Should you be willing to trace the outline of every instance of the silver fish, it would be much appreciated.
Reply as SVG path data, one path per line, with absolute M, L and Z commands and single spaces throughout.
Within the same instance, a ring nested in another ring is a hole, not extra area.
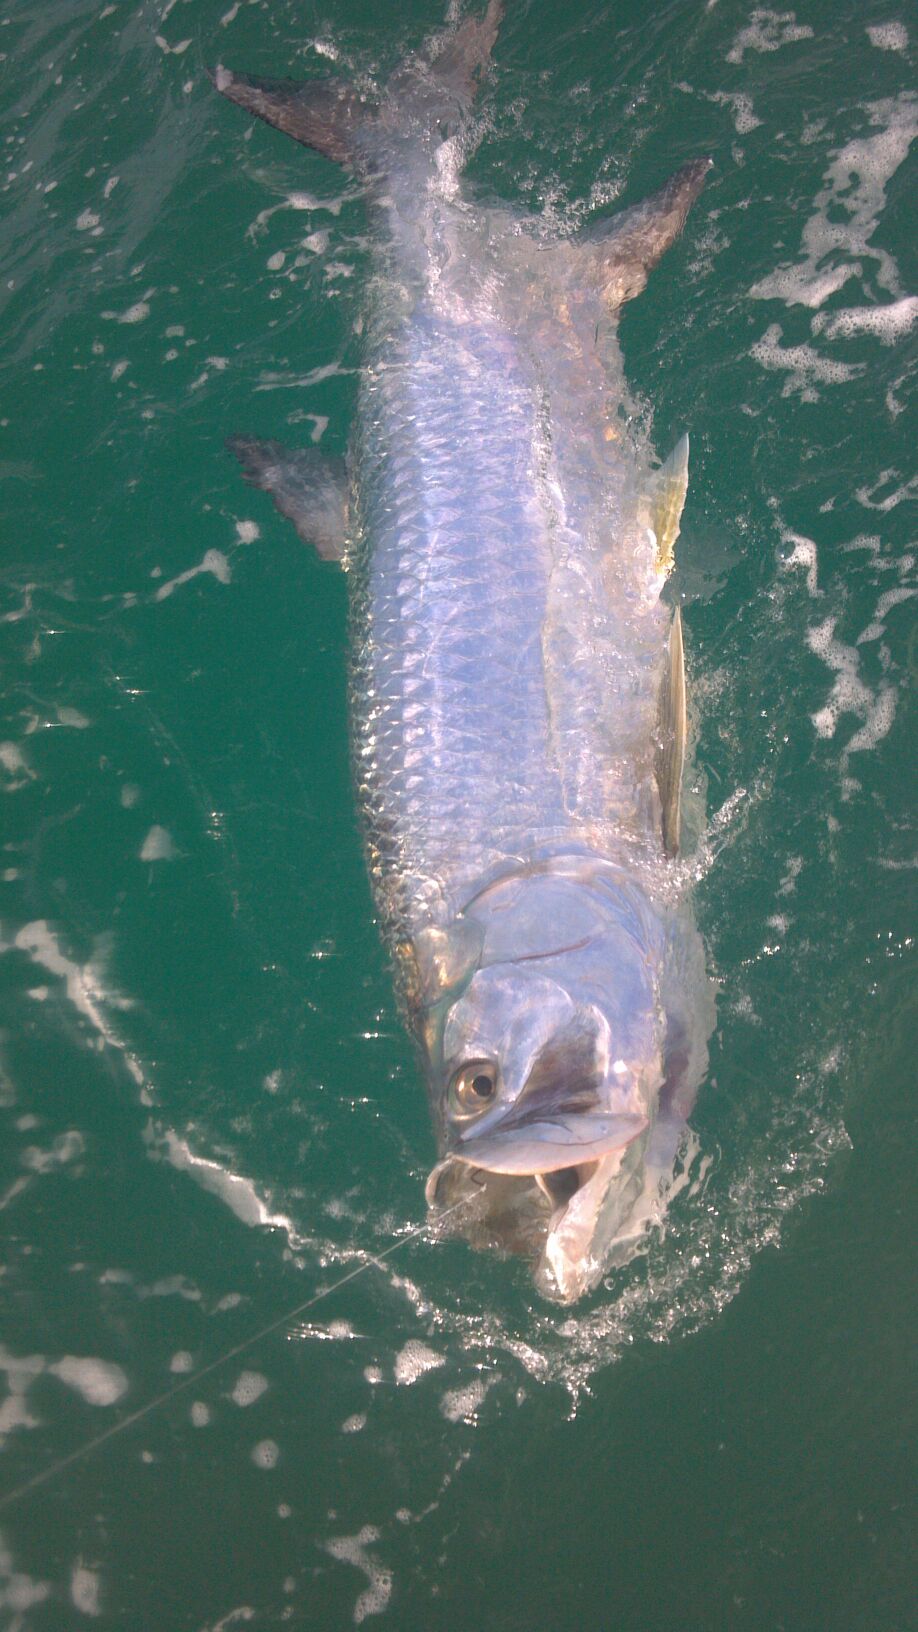
M 211 78 L 225 96 L 361 177 L 374 232 L 357 418 L 348 464 L 243 436 L 230 441 L 248 480 L 265 489 L 323 557 L 343 560 L 351 587 L 351 706 L 355 768 L 372 885 L 405 1013 L 422 1049 L 440 1158 L 426 1185 L 427 1203 L 476 1244 L 526 1254 L 543 1294 L 570 1303 L 630 1254 L 672 1181 L 674 1160 L 706 1061 L 712 1009 L 702 944 L 676 868 L 686 724 L 681 618 L 663 598 L 686 489 L 688 439 L 658 468 L 630 404 L 616 334 L 617 313 L 679 233 L 710 162 L 689 162 L 652 198 L 572 237 L 504 206 L 471 201 L 459 184 L 477 81 L 487 69 L 502 7 L 493 0 L 482 18 L 468 18 L 402 65 L 378 97 L 339 81 L 262 81 L 217 68 Z

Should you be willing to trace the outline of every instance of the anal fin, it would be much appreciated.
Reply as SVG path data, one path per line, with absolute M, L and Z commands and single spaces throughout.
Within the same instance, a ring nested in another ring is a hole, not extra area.
M 344 459 L 329 458 L 315 449 L 288 449 L 281 443 L 234 435 L 227 440 L 227 447 L 239 461 L 245 478 L 249 483 L 270 493 L 277 507 L 294 525 L 300 537 L 313 546 L 322 559 L 342 561 L 347 537 L 347 485 Z
M 662 466 L 655 472 L 650 494 L 651 522 L 657 541 L 656 571 L 667 577 L 674 566 L 674 547 L 679 534 L 682 513 L 687 492 L 689 444 L 688 436 L 683 434 Z
M 682 782 L 686 747 L 687 724 L 686 695 L 681 610 L 677 605 L 674 613 L 670 633 L 667 664 L 661 687 L 659 702 L 658 741 L 655 765 L 656 778 L 661 802 L 661 822 L 663 847 L 667 856 L 674 857 L 679 853 L 680 839 Z

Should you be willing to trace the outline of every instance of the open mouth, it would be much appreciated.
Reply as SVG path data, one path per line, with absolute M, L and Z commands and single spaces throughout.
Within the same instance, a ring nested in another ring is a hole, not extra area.
M 467 1148 L 450 1153 L 431 1172 L 424 1192 L 435 1219 L 442 1216 L 450 1232 L 463 1235 L 475 1248 L 525 1256 L 531 1261 L 536 1286 L 555 1301 L 572 1302 L 596 1283 L 602 1271 L 599 1225 L 608 1212 L 607 1201 L 629 1149 L 649 1125 L 639 1117 L 608 1119 L 604 1138 L 543 1142 L 518 1139 L 514 1148 L 498 1143 L 497 1137 L 470 1142 Z M 580 1127 L 582 1133 L 598 1132 Z
M 533 1175 L 536 1183 L 546 1196 L 552 1209 L 566 1206 L 577 1192 L 593 1177 L 598 1166 L 598 1160 L 592 1161 Z

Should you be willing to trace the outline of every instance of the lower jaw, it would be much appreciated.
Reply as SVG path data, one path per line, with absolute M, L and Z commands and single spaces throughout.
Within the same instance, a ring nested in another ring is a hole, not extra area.
M 623 1150 L 602 1158 L 544 1174 L 514 1176 L 493 1173 L 456 1160 L 444 1162 L 428 1183 L 428 1197 L 435 1220 L 441 1216 L 449 1233 L 464 1236 L 473 1248 L 523 1256 L 530 1260 L 535 1285 L 542 1295 L 556 1302 L 571 1303 L 595 1286 L 605 1268 L 597 1251 L 596 1227 L 611 1185 L 622 1167 Z
M 608 1237 L 606 1213 L 610 1192 L 616 1191 L 626 1152 L 617 1151 L 584 1166 L 590 1171 L 578 1170 L 580 1181 L 576 1190 L 564 1206 L 556 1209 L 550 1220 L 540 1258 L 533 1270 L 534 1284 L 545 1297 L 567 1304 L 572 1303 L 596 1286 L 605 1268 L 603 1250 Z M 603 1225 L 600 1238 L 600 1219 Z

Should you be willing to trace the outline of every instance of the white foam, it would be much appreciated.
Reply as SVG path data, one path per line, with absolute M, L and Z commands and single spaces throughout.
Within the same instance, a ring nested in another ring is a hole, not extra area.
M 901 604 L 914 597 L 918 591 L 915 587 L 900 586 L 883 593 L 878 601 L 873 620 L 857 638 L 856 644 L 860 646 L 871 643 L 882 636 L 886 630 L 885 617 L 894 606 Z
M 860 534 L 841 547 L 846 553 L 864 549 L 869 551 L 872 557 L 871 567 L 879 571 L 888 571 L 897 570 L 900 576 L 911 570 L 915 563 L 915 558 L 909 554 L 895 558 L 884 558 L 882 554 L 882 542 L 879 534 Z
M 302 190 L 290 192 L 281 203 L 266 208 L 259 212 L 254 222 L 248 227 L 246 236 L 254 239 L 266 230 L 268 221 L 277 211 L 289 208 L 298 211 L 310 213 L 324 211 L 336 217 L 340 214 L 341 208 L 349 195 L 342 195 L 326 200 L 320 199 Z
M 184 1374 L 190 1372 L 193 1368 L 193 1357 L 190 1351 L 178 1351 L 172 1357 L 170 1363 L 170 1372 L 177 1374 Z
M 418 1381 L 426 1372 L 445 1365 L 444 1357 L 419 1340 L 409 1340 L 396 1357 L 394 1365 L 394 1377 L 398 1385 L 409 1386 Z
M 265 1471 L 273 1470 L 277 1465 L 280 1453 L 277 1443 L 270 1439 L 264 1439 L 254 1446 L 251 1452 L 251 1459 L 255 1466 Z
M 836 619 L 831 617 L 808 629 L 806 637 L 808 646 L 836 675 L 827 703 L 810 717 L 817 734 L 824 739 L 833 738 L 842 715 L 853 712 L 863 723 L 846 745 L 843 756 L 843 767 L 851 753 L 873 748 L 890 730 L 895 715 L 897 698 L 893 686 L 881 686 L 876 693 L 867 685 L 859 671 L 860 656 L 856 648 L 844 644 L 835 638 Z
M 898 698 L 896 690 L 891 685 L 882 688 L 867 710 L 867 716 L 864 723 L 854 734 L 846 745 L 846 755 L 872 749 L 887 735 L 891 728 L 895 717 Z
M 794 11 L 778 12 L 765 8 L 753 8 L 749 24 L 739 32 L 726 57 L 729 63 L 742 64 L 744 53 L 749 50 L 765 53 L 774 52 L 787 45 L 813 37 L 813 30 L 810 26 L 797 24 Z
M 240 543 L 247 544 L 254 543 L 260 536 L 260 528 L 254 520 L 238 520 L 236 524 L 236 532 Z
M 168 830 L 155 823 L 149 830 L 144 840 L 139 853 L 139 859 L 144 862 L 150 862 L 174 859 L 176 852 L 174 842 Z
M 751 287 L 752 298 L 775 298 L 816 309 L 851 277 L 862 275 L 861 255 L 877 263 L 876 282 L 895 296 L 901 294 L 895 260 L 887 251 L 870 244 L 886 200 L 886 185 L 905 159 L 918 131 L 918 97 L 909 91 L 902 94 L 866 105 L 871 124 L 881 127 L 875 135 L 857 137 L 840 149 L 823 175 L 823 186 L 814 201 L 814 211 L 803 228 L 801 247 L 804 258 L 795 264 L 785 263 Z M 852 188 L 852 175 L 858 179 Z
M 128 1390 L 128 1379 L 122 1368 L 115 1363 L 88 1357 L 64 1356 L 61 1360 L 47 1367 L 48 1372 L 56 1376 L 67 1386 L 81 1395 L 86 1403 L 98 1407 L 105 1407 L 116 1403 Z
M 367 1417 L 366 1413 L 357 1413 L 351 1415 L 342 1422 L 340 1430 L 344 1433 L 351 1434 L 362 1431 L 365 1427 L 367 1422 Z
M 731 111 L 735 130 L 738 135 L 747 134 L 762 125 L 762 120 L 755 114 L 751 97 L 746 92 L 729 92 L 721 90 L 711 93 L 700 93 L 709 101 L 715 104 L 728 106 Z
M 287 417 L 287 424 L 311 423 L 310 439 L 315 445 L 319 442 L 327 429 L 330 422 L 328 416 L 311 413 L 301 409 L 294 409 Z
M 878 500 L 874 498 L 875 494 L 898 475 L 894 469 L 883 470 L 872 485 L 865 484 L 855 490 L 855 496 L 860 504 L 867 508 L 885 513 L 894 508 L 901 502 L 911 500 L 918 491 L 918 476 L 913 477 L 903 483 L 882 499 Z
M 32 1415 L 27 1405 L 25 1397 L 25 1387 L 18 1391 L 10 1393 L 0 1406 L 0 1446 L 2 1446 L 10 1432 L 18 1428 L 32 1428 L 40 1425 L 40 1419 Z
M 255 391 L 308 388 L 327 379 L 352 374 L 354 369 L 344 368 L 337 362 L 315 368 L 305 375 L 281 374 L 271 371 L 265 371 L 261 374 L 259 382 L 253 387 Z
M 209 1408 L 204 1402 L 198 1401 L 194 1401 L 191 1406 L 189 1414 L 192 1425 L 197 1428 L 201 1428 L 205 1427 L 210 1423 L 211 1417 L 211 1413 Z
M 168 1159 L 176 1169 L 190 1173 L 203 1188 L 223 1201 L 242 1222 L 249 1225 L 278 1227 L 284 1230 L 292 1247 L 298 1243 L 292 1220 L 286 1215 L 271 1212 L 258 1194 L 251 1180 L 225 1167 L 217 1161 L 194 1154 L 186 1141 L 167 1129 L 164 1136 Z
M 71 1602 L 80 1613 L 91 1616 L 98 1616 L 101 1611 L 101 1585 L 99 1573 L 78 1561 L 71 1570 L 70 1585 Z
M 148 1287 L 138 1287 L 138 1298 L 178 1296 L 187 1300 L 197 1302 L 201 1299 L 201 1291 L 182 1274 L 175 1274 L 170 1276 L 162 1277 Z
M 232 1401 L 238 1406 L 244 1408 L 252 1404 L 262 1396 L 269 1386 L 267 1379 L 261 1374 L 253 1371 L 245 1370 L 238 1377 L 231 1394 Z
M 782 397 L 787 397 L 798 391 L 804 401 L 813 402 L 820 400 L 814 382 L 825 384 L 840 384 L 857 377 L 864 372 L 866 365 L 841 363 L 821 356 L 807 343 L 783 348 L 780 343 L 784 331 L 779 324 L 773 324 L 750 349 L 750 355 L 767 370 L 788 370 L 788 377 L 782 388 Z
M 37 1146 L 26 1147 L 22 1152 L 20 1158 L 21 1165 L 34 1173 L 43 1174 L 53 1171 L 82 1156 L 85 1151 L 85 1140 L 79 1130 L 71 1129 L 55 1137 L 50 1148 L 44 1149 Z
M 908 50 L 908 32 L 905 24 L 899 21 L 894 21 L 883 24 L 873 25 L 867 25 L 866 30 L 871 44 L 878 49 L 889 51 L 904 52 Z
M 884 345 L 891 345 L 910 331 L 918 320 L 918 297 L 909 296 L 887 304 L 862 308 L 846 308 L 828 315 L 818 312 L 811 323 L 814 333 L 824 332 L 827 339 L 849 338 L 862 333 L 874 334 Z
M 781 896 L 786 896 L 795 892 L 797 885 L 797 880 L 803 868 L 803 858 L 799 856 L 792 856 L 788 858 L 785 871 L 779 884 L 777 893 Z
M 16 935 L 14 945 L 28 955 L 33 962 L 64 980 L 68 999 L 105 1041 L 124 1052 L 122 1045 L 105 1018 L 101 1005 L 107 995 L 100 976 L 102 950 L 89 962 L 82 967 L 62 954 L 57 938 L 46 920 L 36 920 L 25 925 Z
M 478 1378 L 464 1387 L 445 1392 L 440 1402 L 440 1413 L 450 1422 L 474 1423 L 479 1409 L 494 1379 Z
M 69 706 L 56 707 L 58 721 L 63 726 L 76 729 L 87 729 L 91 722 L 81 711 Z
M 317 1339 L 321 1341 L 338 1341 L 355 1339 L 358 1335 L 349 1321 L 337 1318 L 326 1325 L 308 1322 L 301 1323 L 296 1329 L 296 1335 L 305 1338 Z
M 18 745 L 10 741 L 0 743 L 0 765 L 10 779 L 5 788 L 5 792 L 15 792 L 36 778 L 36 774 L 28 764 L 22 751 Z
M 321 1544 L 333 1558 L 349 1563 L 362 1572 L 367 1578 L 368 1586 L 357 1598 L 353 1612 L 354 1624 L 360 1624 L 369 1616 L 383 1613 L 387 1607 L 391 1596 L 393 1581 L 392 1572 L 367 1552 L 368 1546 L 379 1540 L 379 1532 L 375 1527 L 367 1525 L 355 1536 L 333 1538 Z
M 231 582 L 231 569 L 227 558 L 223 552 L 215 549 L 209 549 L 198 565 L 187 570 L 161 586 L 156 591 L 154 597 L 155 601 L 161 601 L 173 594 L 175 590 L 202 574 L 210 574 L 225 586 Z
M 27 1624 L 22 1618 L 26 1612 L 49 1597 L 51 1590 L 50 1585 L 15 1569 L 13 1557 L 1 1532 L 0 1535 L 0 1609 L 8 1609 L 14 1613 L 15 1618 L 5 1622 L 11 1632 L 29 1632 Z
M 808 594 L 814 599 L 821 595 L 818 586 L 818 555 L 816 542 L 783 527 L 781 535 L 785 543 L 790 543 L 794 546 L 784 562 L 785 568 L 800 567 L 804 570 Z

